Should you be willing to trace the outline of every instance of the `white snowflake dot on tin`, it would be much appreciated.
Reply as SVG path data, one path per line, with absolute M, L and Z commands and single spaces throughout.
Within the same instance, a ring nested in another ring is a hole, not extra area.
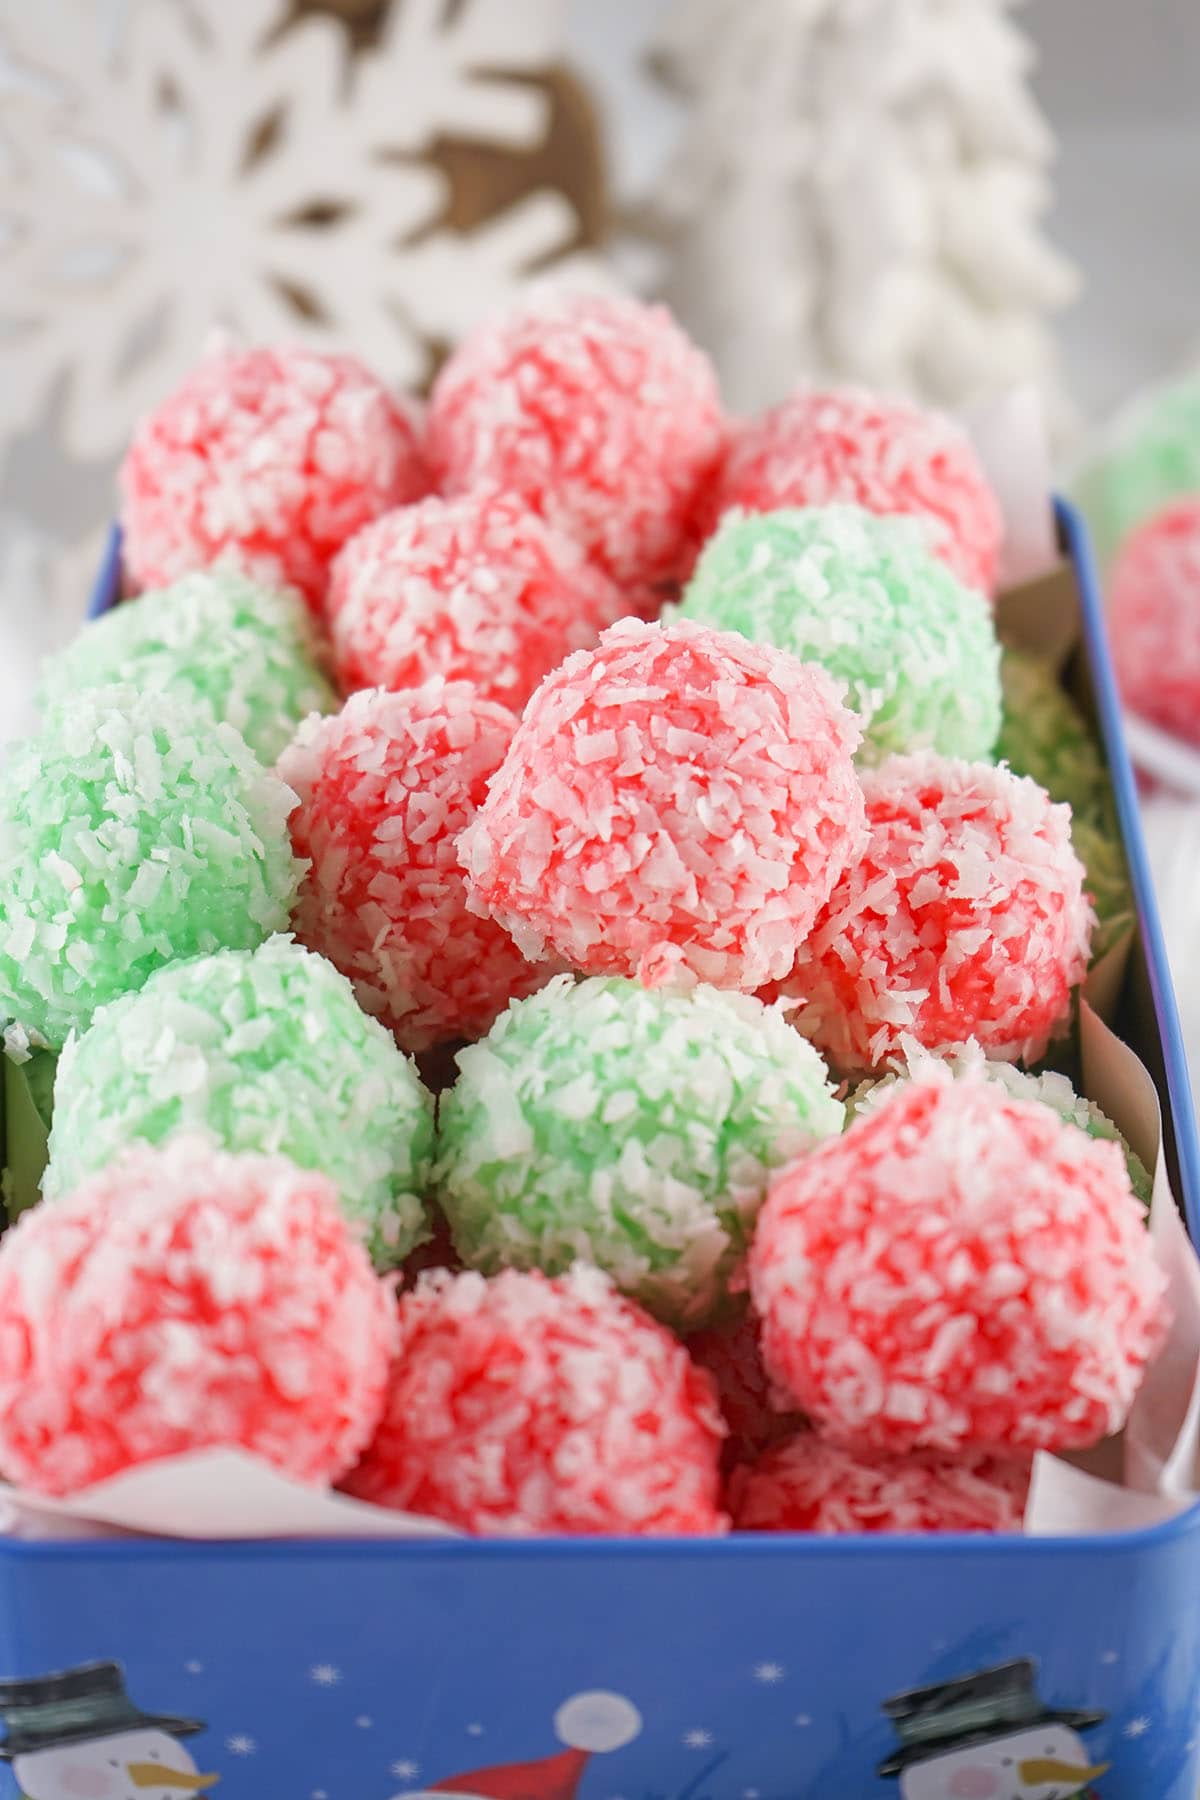
M 577 1694 L 563 1703 L 554 1716 L 555 1735 L 567 1746 L 595 1754 L 615 1751 L 635 1739 L 641 1731 L 642 1719 L 639 1710 L 624 1696 L 604 1690 L 596 1690 Z

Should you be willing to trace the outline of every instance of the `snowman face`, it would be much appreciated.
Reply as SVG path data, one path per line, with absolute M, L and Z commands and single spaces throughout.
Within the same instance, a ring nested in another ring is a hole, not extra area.
M 218 1777 L 199 1774 L 191 1756 L 177 1740 L 158 1730 L 137 1730 L 15 1757 L 12 1768 L 21 1792 L 30 1800 L 181 1800 L 209 1789 Z
M 1106 1766 L 1094 1766 L 1079 1735 L 1064 1725 L 1048 1724 L 947 1753 L 915 1765 L 901 1774 L 900 1800 L 1069 1800 L 1102 1774 Z

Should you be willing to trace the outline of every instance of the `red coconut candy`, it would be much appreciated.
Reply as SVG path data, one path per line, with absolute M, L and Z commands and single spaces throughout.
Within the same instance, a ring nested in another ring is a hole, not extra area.
M 1053 804 L 1040 785 L 1001 766 L 962 762 L 928 752 L 891 758 L 861 775 L 868 825 L 866 849 L 844 872 L 779 991 L 798 1003 L 793 1020 L 844 1073 L 871 1072 L 903 1057 L 905 1037 L 934 1052 L 975 1038 L 992 1059 L 1036 1061 L 1068 1023 L 1072 991 L 1085 976 L 1094 914 L 1084 890 L 1085 872 L 1071 844 L 1069 806 Z
M 332 558 L 350 536 L 383 511 L 421 496 L 429 487 L 414 414 L 354 357 L 298 348 L 225 350 L 203 360 L 137 428 L 120 472 L 125 566 L 141 588 L 165 587 L 190 570 L 230 564 L 271 585 L 295 586 L 319 612 Z
M 469 911 L 457 840 L 484 800 L 490 778 L 508 749 L 516 723 L 513 713 L 481 697 L 469 683 L 437 680 L 400 693 L 362 689 L 335 716 L 310 715 L 280 759 L 278 772 L 300 799 L 288 822 L 295 854 L 309 863 L 291 919 L 300 942 L 323 955 L 353 983 L 361 1006 L 393 1031 L 402 1049 L 422 1052 L 444 1041 L 482 1036 L 510 999 L 527 995 L 545 982 L 551 970 L 530 964 L 502 926 Z
M 841 1138 L 827 1141 L 776 1177 L 758 1220 L 748 1263 L 767 1369 L 825 1436 L 846 1446 L 893 1454 L 922 1448 L 949 1454 L 974 1449 L 1006 1454 L 1087 1447 L 1121 1428 L 1167 1323 L 1166 1285 L 1118 1144 L 1092 1138 L 1038 1102 L 1017 1100 L 980 1073 L 960 1077 L 932 1063 L 855 1121 Z
M 851 1452 L 807 1430 L 767 1450 L 754 1464 L 735 1470 L 729 1485 L 729 1508 L 734 1528 L 743 1531 L 789 1531 L 828 1534 L 895 1532 L 1016 1532 L 1021 1529 L 1030 1476 L 1029 1462 L 983 1455 L 947 1456 L 918 1451 L 902 1457 Z
M 67 1494 L 154 1459 L 215 1446 L 242 1447 L 306 1482 L 327 1482 L 343 1474 L 363 1449 L 380 1413 L 396 1333 L 392 1297 L 345 1224 L 332 1183 L 279 1157 L 220 1152 L 201 1139 L 180 1135 L 162 1147 L 134 1146 L 70 1193 L 25 1213 L 0 1244 L 0 1465 L 6 1477 L 46 1494 Z
M 988 594 L 994 590 L 1003 529 L 1001 510 L 967 435 L 945 415 L 856 389 L 804 389 L 736 431 L 713 493 L 713 521 L 732 506 L 759 513 L 785 507 L 851 502 L 878 514 L 916 514 L 931 522 L 931 546 L 965 583 Z
M 694 556 L 697 512 L 724 447 L 725 431 L 714 369 L 665 309 L 626 298 L 560 292 L 547 294 L 471 334 L 446 362 L 433 387 L 428 422 L 428 453 L 440 488 L 456 494 L 486 482 L 505 488 L 577 541 L 643 611 L 656 610 L 656 589 L 684 578 Z
M 618 589 L 563 533 L 547 525 L 516 495 L 482 487 L 451 499 L 436 497 L 391 512 L 363 528 L 340 552 L 333 566 L 327 602 L 336 675 L 344 691 L 371 685 L 395 689 L 418 686 L 433 676 L 472 681 L 483 698 L 520 710 L 540 680 L 572 651 L 594 645 L 601 631 L 628 610 Z
M 1109 582 L 1108 629 L 1116 671 L 1124 699 L 1134 713 L 1200 748 L 1200 495 L 1169 504 L 1131 534 L 1118 555 Z
M 829 676 L 786 652 L 683 621 L 662 627 L 624 619 L 605 633 L 595 651 L 577 653 L 547 677 L 534 694 L 480 811 L 459 842 L 473 903 L 503 923 L 531 959 L 553 952 L 575 969 L 660 981 L 682 967 L 715 986 L 753 988 L 784 975 L 848 859 L 861 846 L 863 802 L 853 756 L 862 735 Z
M 722 1531 L 718 1465 L 723 1427 L 710 1382 L 671 1334 L 614 1291 L 600 1271 L 581 1266 L 553 1280 L 537 1272 L 505 1271 L 489 1280 L 475 1273 L 425 1275 L 399 1302 L 400 1342 L 382 1422 L 363 1460 L 344 1484 L 348 1492 L 368 1501 L 436 1517 L 474 1533 L 520 1536 L 549 1532 L 576 1534 L 702 1534 Z

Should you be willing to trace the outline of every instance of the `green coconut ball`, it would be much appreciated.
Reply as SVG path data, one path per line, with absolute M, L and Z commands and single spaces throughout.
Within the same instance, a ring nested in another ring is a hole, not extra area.
M 1086 516 L 1100 562 L 1107 566 L 1128 533 L 1172 500 L 1200 493 L 1200 370 L 1195 370 L 1144 395 L 1115 421 L 1105 440 L 1072 480 L 1072 493 Z
M 687 991 L 645 988 L 633 979 L 563 975 L 530 998 L 512 1003 L 483 1040 L 458 1054 L 459 1078 L 440 1106 L 438 1191 L 459 1254 L 469 1266 L 489 1274 L 507 1267 L 561 1273 L 577 1260 L 596 1265 L 659 1318 L 676 1326 L 697 1326 L 719 1313 L 750 1234 L 770 1171 L 841 1129 L 843 1112 L 820 1056 L 774 1009 L 755 998 L 698 985 Z
M 1001 663 L 1003 714 L 994 760 L 1007 762 L 1016 774 L 1032 776 L 1056 801 L 1070 803 L 1074 817 L 1100 818 L 1111 804 L 1109 780 L 1101 748 L 1081 709 L 1063 687 L 1051 662 L 1032 653 L 1004 646 Z
M 0 1009 L 30 1044 L 58 1049 L 72 1031 L 84 1030 L 99 1006 L 141 986 L 162 964 L 227 947 L 250 949 L 287 925 L 302 871 L 291 850 L 286 820 L 296 796 L 250 752 L 239 733 L 175 697 L 115 687 L 87 690 L 49 709 L 42 734 L 15 746 L 0 773 Z
M 1086 888 L 1092 898 L 1098 921 L 1090 949 L 1094 963 L 1132 927 L 1134 913 L 1131 887 L 1109 780 L 1100 744 L 1079 707 L 1061 685 L 1054 667 L 1043 658 L 1005 646 L 1001 665 L 1004 711 L 995 760 L 1007 762 L 1016 774 L 1031 776 L 1056 800 L 1072 807 L 1071 837 L 1076 852 L 1086 869 Z
M 773 645 L 822 666 L 848 686 L 848 703 L 860 717 L 865 734 L 860 762 L 926 748 L 970 760 L 990 757 L 1000 725 L 999 649 L 988 599 L 962 584 L 930 546 L 926 526 L 914 518 L 875 515 L 856 505 L 836 504 L 754 514 L 728 513 L 705 547 L 677 610 L 681 616 Z
M 188 574 L 170 586 L 122 603 L 88 626 L 44 667 L 40 693 L 43 706 L 68 701 L 83 690 L 123 681 L 143 692 L 194 701 L 213 722 L 225 722 L 236 728 L 262 763 L 272 765 L 308 713 L 334 711 L 337 699 L 319 666 L 320 645 L 306 604 L 295 592 L 274 590 L 233 571 L 205 571 Z
M 1078 1127 L 1092 1137 L 1117 1143 L 1124 1154 L 1131 1185 L 1138 1200 L 1148 1209 L 1152 1192 L 1152 1177 L 1111 1119 L 1094 1102 L 1078 1093 L 1065 1075 L 1051 1071 L 1035 1074 L 1020 1070 L 1012 1064 L 986 1060 L 977 1046 L 968 1045 L 936 1059 L 949 1067 L 956 1077 L 980 1069 L 987 1077 L 1003 1086 L 1014 1099 L 1036 1101 L 1049 1107 L 1062 1120 Z M 894 1073 L 860 1083 L 846 1099 L 846 1126 L 870 1111 L 907 1073 Z M 909 1057 L 909 1073 L 928 1055 L 915 1046 Z
M 1071 829 L 1072 845 L 1085 869 L 1085 888 L 1092 901 L 1097 920 L 1090 947 L 1090 961 L 1094 964 L 1134 927 L 1135 912 L 1128 866 L 1114 813 L 1104 823 L 1086 818 L 1073 819 Z
M 202 1133 L 227 1150 L 282 1153 L 301 1166 L 325 1173 L 338 1188 L 344 1213 L 362 1235 L 378 1268 L 393 1266 L 429 1235 L 423 1199 L 433 1153 L 433 1104 L 412 1063 L 397 1049 L 389 1033 L 359 1008 L 350 984 L 329 962 L 283 936 L 250 951 L 223 951 L 161 970 L 138 992 L 102 1008 L 85 1034 L 70 1041 L 59 1060 L 45 1194 L 64 1194 L 134 1139 L 157 1145 L 179 1130 Z

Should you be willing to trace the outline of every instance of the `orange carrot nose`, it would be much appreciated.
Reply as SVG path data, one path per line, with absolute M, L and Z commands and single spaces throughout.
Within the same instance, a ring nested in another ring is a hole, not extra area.
M 1086 1782 L 1097 1779 L 1106 1773 L 1110 1765 L 1072 1765 L 1053 1759 L 1046 1758 L 1023 1761 L 1018 1764 L 1018 1775 L 1024 1785 L 1057 1782 L 1072 1782 L 1074 1792 L 1082 1787 Z
M 212 1787 L 221 1779 L 218 1774 L 176 1770 L 157 1762 L 148 1761 L 127 1764 L 127 1774 L 136 1788 L 174 1788 L 195 1793 Z

